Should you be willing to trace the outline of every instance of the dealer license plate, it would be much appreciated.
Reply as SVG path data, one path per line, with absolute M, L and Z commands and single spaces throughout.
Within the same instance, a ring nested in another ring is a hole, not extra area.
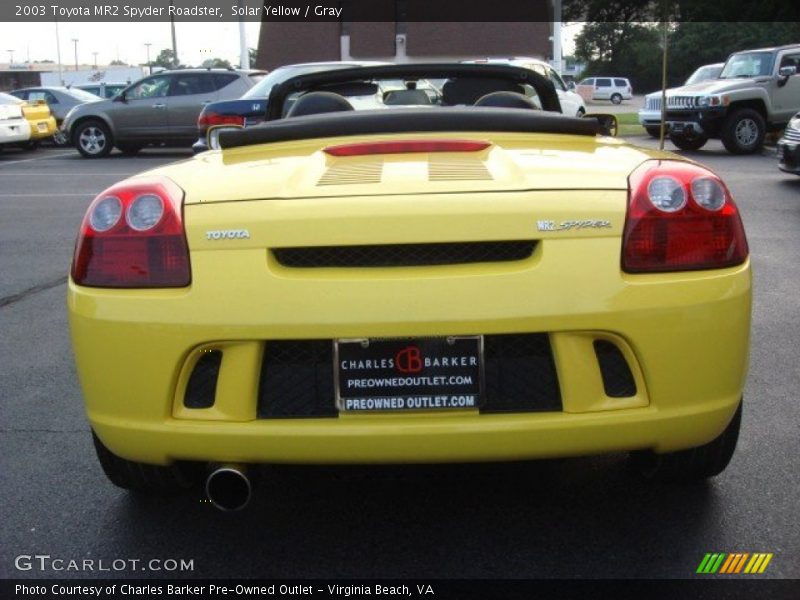
M 337 340 L 335 344 L 336 401 L 339 410 L 352 412 L 369 411 L 446 410 L 475 408 L 481 405 L 483 364 L 482 356 L 483 338 L 479 336 L 452 336 L 443 338 L 353 339 Z

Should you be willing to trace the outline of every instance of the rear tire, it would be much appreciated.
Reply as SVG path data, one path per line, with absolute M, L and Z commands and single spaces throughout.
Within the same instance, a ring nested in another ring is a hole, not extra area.
M 80 154 L 87 158 L 99 158 L 107 156 L 111 151 L 113 147 L 113 141 L 109 128 L 101 121 L 92 119 L 80 123 L 75 129 L 73 136 L 73 141 Z
M 632 466 L 644 479 L 658 481 L 697 481 L 718 475 L 727 467 L 735 451 L 740 429 L 743 402 L 740 401 L 737 411 L 723 432 L 711 442 L 701 446 L 671 453 L 657 454 L 651 451 L 639 451 L 631 454 Z
M 670 139 L 673 144 L 680 149 L 692 151 L 698 150 L 704 146 L 709 141 L 707 137 L 703 136 L 692 138 L 688 138 L 684 136 L 674 135 L 670 135 Z
M 114 454 L 101 442 L 94 432 L 92 433 L 95 449 L 101 466 L 107 478 L 118 487 L 140 493 L 151 495 L 170 495 L 180 493 L 192 487 L 196 483 L 197 478 L 188 465 L 176 464 L 166 467 L 129 461 Z
M 654 138 L 659 139 L 660 137 L 660 127 L 645 127 L 645 129 L 650 136 Z
M 617 93 L 614 93 L 610 98 L 611 102 L 616 105 L 622 104 L 621 103 L 623 99 L 621 95 Z
M 766 132 L 766 124 L 760 113 L 753 109 L 747 108 L 742 108 L 732 112 L 727 118 L 723 124 L 721 132 L 721 139 L 727 151 L 733 154 L 751 154 L 760 150 L 763 145 Z

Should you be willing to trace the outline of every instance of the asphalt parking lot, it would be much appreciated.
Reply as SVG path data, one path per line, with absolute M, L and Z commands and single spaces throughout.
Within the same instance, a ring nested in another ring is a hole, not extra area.
M 106 160 L 84 160 L 72 149 L 43 149 L 30 153 L 6 151 L 0 154 L 0 455 L 2 543 L 0 547 L 0 577 L 86 577 L 93 573 L 15 570 L 15 556 L 41 554 L 66 559 L 193 559 L 193 572 L 121 571 L 113 576 L 264 577 L 460 577 L 493 578 L 572 577 L 629 578 L 692 577 L 705 552 L 771 552 L 775 555 L 764 576 L 800 578 L 800 522 L 797 518 L 800 444 L 800 362 L 797 357 L 800 326 L 800 178 L 778 172 L 773 150 L 751 157 L 731 157 L 716 140 L 690 156 L 710 166 L 726 180 L 741 208 L 750 243 L 755 279 L 751 363 L 740 444 L 728 470 L 708 483 L 682 486 L 646 485 L 629 476 L 624 455 L 513 464 L 412 467 L 281 467 L 264 471 L 253 502 L 241 513 L 222 514 L 196 494 L 165 500 L 139 499 L 109 484 L 95 458 L 69 345 L 65 305 L 65 281 L 76 232 L 86 207 L 96 193 L 127 175 L 190 156 L 185 152 L 146 151 L 132 159 L 116 153 Z M 653 139 L 636 138 L 643 145 L 655 146 Z

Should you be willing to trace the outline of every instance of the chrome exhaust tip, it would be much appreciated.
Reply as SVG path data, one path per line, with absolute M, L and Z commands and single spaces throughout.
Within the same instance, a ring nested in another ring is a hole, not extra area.
M 252 492 L 252 486 L 244 468 L 238 465 L 223 465 L 213 467 L 206 480 L 205 487 L 206 494 L 211 503 L 217 508 L 223 511 L 237 511 L 242 509 L 249 503 Z

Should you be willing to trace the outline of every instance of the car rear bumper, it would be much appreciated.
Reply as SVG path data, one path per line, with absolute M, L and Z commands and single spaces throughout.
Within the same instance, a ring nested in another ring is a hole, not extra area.
M 784 139 L 780 139 L 777 144 L 777 151 L 779 162 L 779 167 L 782 171 L 800 175 L 800 142 L 791 142 Z
M 58 130 L 55 119 L 56 118 L 50 117 L 51 118 L 30 122 L 31 130 L 31 139 L 38 140 L 45 139 L 53 136 Z
M 25 120 L 20 119 L 9 122 L 7 121 L 0 124 L 0 144 L 8 144 L 28 141 L 31 137 L 31 132 L 29 123 Z
M 337 419 L 301 419 L 240 422 L 201 422 L 170 419 L 144 422 L 101 416 L 91 418 L 92 427 L 103 442 L 119 456 L 146 463 L 166 464 L 175 460 L 256 463 L 310 463 L 321 464 L 471 462 L 574 456 L 641 449 L 652 449 L 662 452 L 697 446 L 718 436 L 731 420 L 741 399 L 737 395 L 666 409 L 651 407 L 580 414 L 558 413 L 495 415 L 464 414 L 364 415 L 341 416 Z
M 619 253 L 619 240 L 604 238 L 579 243 L 550 264 L 535 255 L 523 270 L 505 267 L 476 277 L 477 269 L 460 269 L 457 276 L 381 277 L 313 273 L 277 269 L 274 277 L 242 284 L 236 273 L 263 265 L 263 255 L 251 250 L 252 265 L 237 251 L 194 253 L 192 267 L 197 283 L 186 289 L 120 291 L 81 288 L 70 281 L 68 299 L 71 330 L 89 421 L 105 445 L 122 458 L 161 465 L 175 460 L 308 463 L 431 462 L 525 459 L 650 448 L 663 452 L 701 445 L 716 437 L 729 422 L 743 393 L 748 356 L 751 282 L 749 265 L 712 272 L 625 276 L 606 258 Z M 514 334 L 529 332 L 544 334 L 552 350 L 561 407 L 539 411 L 487 414 L 471 409 L 409 413 L 339 413 L 326 418 L 274 418 L 261 413 L 263 390 L 275 382 L 264 375 L 264 360 L 271 340 L 332 340 L 336 338 Z M 619 398 L 608 395 L 595 351 L 595 340 L 609 340 L 621 350 L 636 383 L 635 392 Z M 187 383 L 204 352 L 211 350 L 223 353 L 213 407 L 191 409 L 185 405 Z M 471 298 L 454 304 L 452 298 Z

